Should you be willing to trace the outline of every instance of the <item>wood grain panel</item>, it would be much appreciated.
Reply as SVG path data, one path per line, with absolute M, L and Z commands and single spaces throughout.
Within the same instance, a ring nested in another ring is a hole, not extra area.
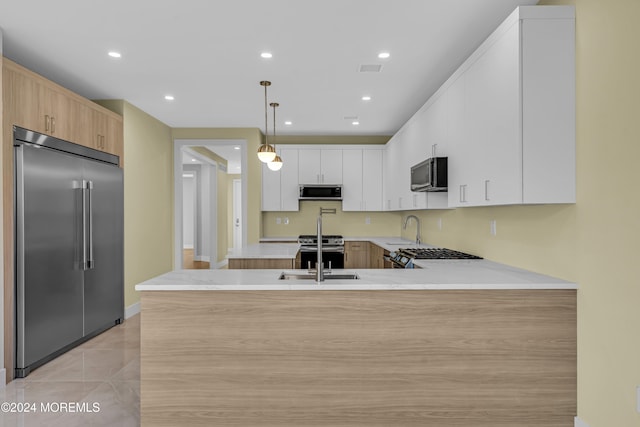
M 204 425 L 229 426 L 321 426 L 572 426 L 576 410 L 576 318 L 575 291 L 334 291 L 142 292 L 141 379 L 142 426 Z
M 275 259 L 257 258 L 235 259 L 229 259 L 228 268 L 231 269 L 293 269 L 295 264 L 295 259 L 273 258 Z

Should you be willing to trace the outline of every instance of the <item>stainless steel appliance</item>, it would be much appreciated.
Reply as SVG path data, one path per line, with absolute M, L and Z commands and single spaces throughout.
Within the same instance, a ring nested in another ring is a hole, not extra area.
M 344 238 L 340 235 L 322 235 L 322 259 L 324 268 L 340 269 L 344 269 Z M 317 260 L 318 239 L 316 235 L 301 235 L 297 238 L 300 245 L 301 259 L 301 264 L 302 268 L 315 268 Z
M 15 183 L 16 287 L 16 361 L 15 372 L 17 377 L 25 377 L 30 371 L 93 336 L 121 322 L 124 314 L 123 241 L 123 176 L 118 157 L 14 126 Z
M 342 185 L 313 184 L 299 185 L 299 200 L 342 200 Z
M 416 259 L 429 259 L 433 260 L 452 259 L 482 259 L 481 257 L 454 250 L 443 248 L 402 248 L 390 256 L 394 268 L 414 268 L 413 261 Z
M 448 191 L 448 174 L 447 157 L 434 157 L 426 160 L 411 167 L 411 191 L 418 192 L 426 191 L 435 192 Z

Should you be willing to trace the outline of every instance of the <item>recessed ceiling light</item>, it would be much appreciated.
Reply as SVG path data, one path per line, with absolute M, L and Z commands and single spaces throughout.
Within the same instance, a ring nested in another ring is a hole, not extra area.
M 362 99 L 364 101 L 369 101 L 371 100 L 371 96 L 363 96 Z
M 359 125 L 360 124 L 359 121 L 354 121 L 353 120 L 352 125 Z
M 382 52 L 378 54 L 378 58 L 382 59 L 386 59 L 390 57 L 390 53 L 388 52 Z
M 239 146 L 235 146 L 234 149 L 236 150 L 240 150 L 240 147 Z
M 164 99 L 168 101 L 173 101 L 175 99 L 174 96 L 170 95 L 165 95 Z
M 261 57 L 267 59 L 272 58 L 272 53 L 268 52 L 262 52 L 261 55 Z
M 122 56 L 120 52 L 113 51 L 109 51 L 111 52 L 108 52 L 108 55 L 113 58 L 121 58 L 121 56 Z
M 288 126 L 292 125 L 292 121 L 285 121 L 284 124 Z

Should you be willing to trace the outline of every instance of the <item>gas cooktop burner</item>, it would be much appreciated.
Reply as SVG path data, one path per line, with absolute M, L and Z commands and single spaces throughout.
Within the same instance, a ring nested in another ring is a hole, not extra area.
M 481 257 L 445 248 L 403 248 L 398 251 L 414 259 L 482 259 Z

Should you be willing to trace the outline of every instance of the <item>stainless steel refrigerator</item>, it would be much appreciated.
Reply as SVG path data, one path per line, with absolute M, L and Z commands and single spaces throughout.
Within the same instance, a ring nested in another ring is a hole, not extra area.
M 119 157 L 14 126 L 15 186 L 16 286 L 15 290 L 16 314 L 16 377 L 25 377 L 33 369 L 122 321 L 124 312 L 123 233 L 123 177 Z

